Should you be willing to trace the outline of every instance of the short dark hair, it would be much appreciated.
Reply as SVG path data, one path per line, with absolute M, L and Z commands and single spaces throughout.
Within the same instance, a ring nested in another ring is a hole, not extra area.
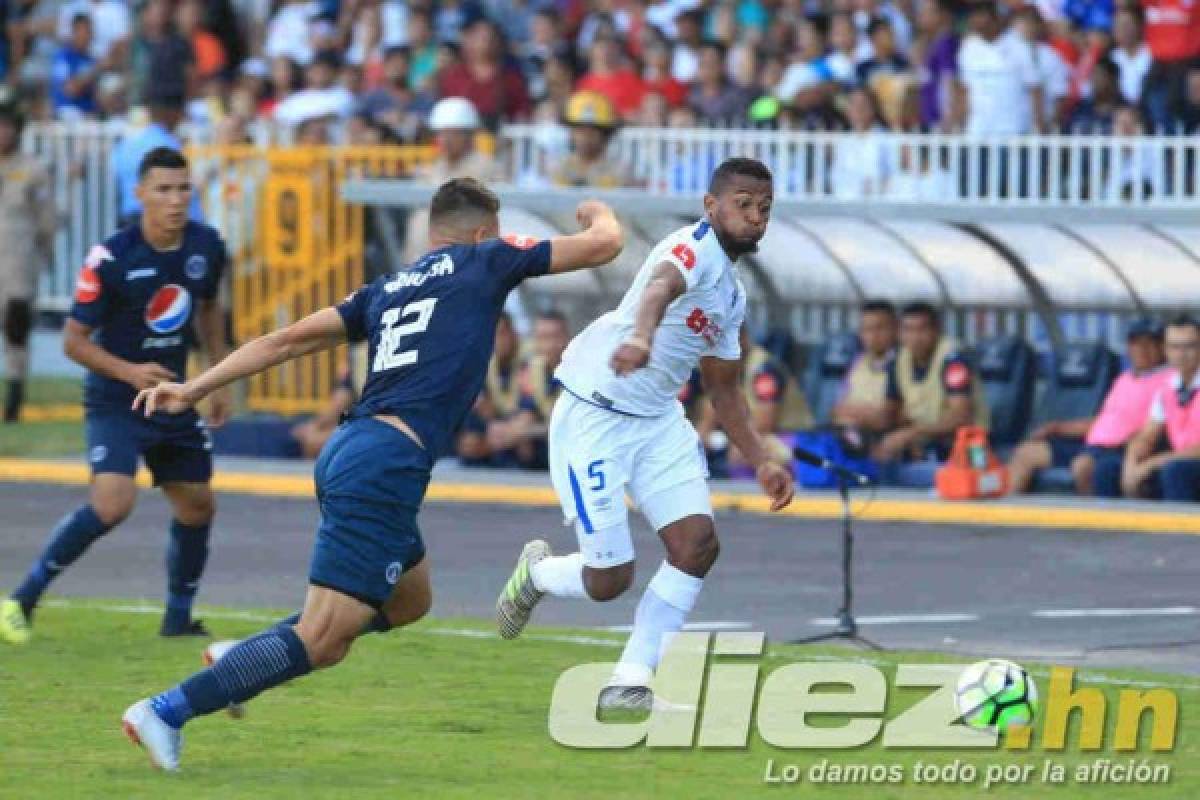
M 1117 64 L 1113 61 L 1111 57 L 1104 56 L 1095 63 L 1093 69 L 1106 73 L 1114 82 L 1118 82 L 1120 77 L 1120 69 Z
M 1114 19 L 1116 14 L 1127 13 L 1133 16 L 1139 28 L 1144 27 L 1145 22 L 1143 10 L 1138 5 L 1124 5 L 1117 7 L 1114 11 Z
M 478 215 L 497 214 L 500 206 L 497 196 L 478 180 L 468 177 L 451 179 L 440 186 L 434 194 L 430 204 L 430 223 L 434 224 L 448 218 L 466 214 Z
M 172 169 L 188 169 L 188 162 L 181 152 L 173 148 L 164 146 L 152 149 L 144 156 L 139 164 L 137 175 L 140 182 L 153 169 L 157 168 Z
M 896 310 L 894 304 L 887 300 L 881 299 L 872 299 L 865 302 L 861 308 L 861 314 L 874 313 L 884 313 L 894 318 L 896 317 Z
M 941 327 L 941 316 L 937 309 L 930 303 L 922 301 L 910 302 L 901 309 L 901 317 L 916 316 L 925 316 L 934 327 L 940 329 Z
M 719 165 L 713 173 L 711 177 L 708 190 L 710 194 L 717 195 L 724 191 L 734 176 L 743 176 L 769 183 L 773 182 L 772 174 L 768 168 L 761 162 L 755 159 L 743 157 L 734 157 L 726 160 Z
M 1174 316 L 1167 320 L 1165 328 L 1177 327 L 1191 327 L 1200 333 L 1200 318 L 1190 313 L 1182 313 Z
M 972 2 L 968 2 L 965 7 L 967 15 L 982 11 L 987 13 L 994 18 L 999 17 L 999 10 L 993 0 L 973 0 Z
M 93 21 L 89 13 L 83 12 L 78 12 L 73 15 L 70 20 L 70 27 L 72 29 L 81 24 L 87 24 L 90 28 L 93 24 Z
M 882 17 L 877 16 L 870 19 L 867 28 L 867 34 L 869 38 L 873 38 L 878 31 L 885 29 L 892 33 L 892 27 L 888 20 Z

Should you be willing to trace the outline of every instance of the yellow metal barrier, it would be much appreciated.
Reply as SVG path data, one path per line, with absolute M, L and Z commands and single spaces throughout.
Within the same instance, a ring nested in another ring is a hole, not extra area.
M 409 146 L 344 148 L 326 147 L 263 149 L 250 146 L 197 147 L 189 151 L 208 217 L 224 235 L 230 252 L 234 339 L 241 343 L 297 320 L 318 309 L 339 301 L 364 282 L 364 208 L 341 202 L 338 189 L 344 179 L 363 177 L 401 177 L 434 158 L 433 148 Z M 312 355 L 254 377 L 249 383 L 246 405 L 251 410 L 289 415 L 314 412 L 321 408 L 334 384 L 337 366 L 346 359 L 344 351 Z

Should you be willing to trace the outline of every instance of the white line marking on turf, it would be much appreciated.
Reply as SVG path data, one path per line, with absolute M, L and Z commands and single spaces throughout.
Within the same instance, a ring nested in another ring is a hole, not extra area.
M 981 618 L 976 614 L 954 613 L 935 614 L 880 615 L 876 616 L 859 616 L 855 618 L 859 624 L 870 625 L 889 625 L 893 624 L 967 622 L 976 621 Z M 811 624 L 824 626 L 837 625 L 839 620 L 835 618 L 817 618 L 810 620 Z
M 1152 616 L 1179 616 L 1194 615 L 1200 613 L 1200 609 L 1189 606 L 1177 606 L 1158 608 L 1117 608 L 1037 610 L 1032 612 L 1032 616 L 1040 618 L 1060 619 L 1094 617 L 1109 618 Z
M 718 621 L 702 622 L 685 623 L 683 627 L 685 631 L 711 632 L 749 630 L 753 623 L 737 621 Z M 614 626 L 603 626 L 595 629 L 600 631 L 619 633 L 628 633 L 632 631 L 633 625 L 618 625 Z
M 59 608 L 77 608 L 111 613 L 158 614 L 163 610 L 161 605 L 146 604 L 98 604 L 57 599 L 50 599 L 43 602 L 45 606 Z M 1141 688 L 1161 688 L 1200 692 L 1200 684 L 1165 682 L 1113 678 L 1099 673 L 1079 671 L 1078 677 L 1085 682 L 1117 686 L 1133 686 Z M 536 641 L 594 646 L 621 647 L 625 644 L 620 640 L 578 635 L 526 633 L 521 638 Z M 495 631 L 465 628 L 431 628 L 417 629 L 411 632 L 479 639 L 501 639 Z M 892 662 L 858 655 L 804 654 L 804 660 L 814 661 L 847 662 L 868 664 L 880 667 L 892 667 Z M 249 612 L 204 610 L 205 616 L 215 619 L 228 619 L 265 622 L 276 622 L 280 617 Z M 784 653 L 774 646 L 768 646 L 764 655 L 768 658 L 796 660 L 792 653 Z M 1027 670 L 1038 678 L 1048 678 L 1050 673 L 1047 669 L 1036 667 Z

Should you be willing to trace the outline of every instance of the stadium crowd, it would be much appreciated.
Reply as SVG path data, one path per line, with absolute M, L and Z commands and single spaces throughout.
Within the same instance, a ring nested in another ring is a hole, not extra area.
M 350 135 L 406 143 L 425 135 L 431 110 L 441 97 L 466 97 L 491 129 L 504 121 L 561 121 L 577 92 L 593 92 L 595 126 L 775 126 L 821 130 L 963 131 L 974 134 L 1193 132 L 1200 126 L 1200 6 L 1187 0 L 975 0 L 583 0 L 28 0 L 0 2 L 0 77 L 25 92 L 38 117 L 120 119 L 168 88 L 187 100 L 191 121 L 220 128 L 224 140 L 245 138 L 247 125 L 258 118 L 298 127 L 312 120 L 356 123 L 305 131 L 305 142 Z

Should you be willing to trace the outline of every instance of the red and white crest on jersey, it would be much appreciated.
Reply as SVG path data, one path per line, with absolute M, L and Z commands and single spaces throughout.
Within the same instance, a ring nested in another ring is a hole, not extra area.
M 530 249 L 537 245 L 539 240 L 534 237 L 521 234 L 510 234 L 503 235 L 504 241 L 514 247 L 525 250 Z
M 691 270 L 696 265 L 696 255 L 694 250 L 686 244 L 681 242 L 671 249 L 671 253 L 686 269 Z
M 100 297 L 102 290 L 102 285 L 98 270 L 103 261 L 112 260 L 112 254 L 103 245 L 95 245 L 90 250 L 81 269 L 77 279 L 75 298 L 80 303 L 92 303 Z
M 946 368 L 945 375 L 945 384 L 948 389 L 959 390 L 966 388 L 970 381 L 970 372 L 966 365 L 956 362 L 951 364 Z
M 779 398 L 780 392 L 780 386 L 779 381 L 773 373 L 766 371 L 760 373 L 753 379 L 753 389 L 756 397 L 759 401 L 766 402 L 774 402 Z

